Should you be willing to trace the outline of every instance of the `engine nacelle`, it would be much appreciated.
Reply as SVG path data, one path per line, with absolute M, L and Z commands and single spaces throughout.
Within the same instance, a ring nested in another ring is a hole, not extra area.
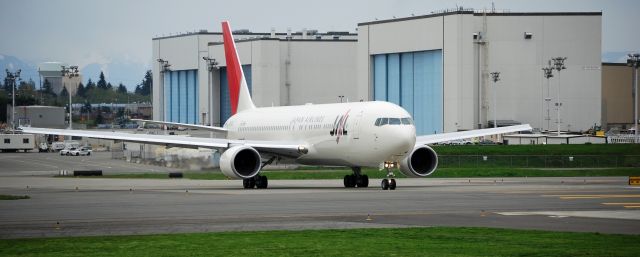
M 239 179 L 247 179 L 256 176 L 260 170 L 261 164 L 261 158 L 257 150 L 249 146 L 239 145 L 241 146 L 234 146 L 226 150 L 220 157 L 220 168 L 223 174 L 230 178 Z
M 425 177 L 430 175 L 436 170 L 438 163 L 438 157 L 435 151 L 431 147 L 424 145 L 426 146 L 415 147 L 400 163 L 400 171 L 405 175 L 409 177 Z

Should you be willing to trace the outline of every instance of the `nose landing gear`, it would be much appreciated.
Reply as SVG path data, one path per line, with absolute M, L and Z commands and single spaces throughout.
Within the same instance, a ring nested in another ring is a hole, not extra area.
M 344 185 L 346 188 L 361 187 L 368 187 L 369 183 L 369 180 L 367 175 L 365 175 L 361 174 L 361 168 L 359 167 L 352 167 L 353 174 L 344 176 Z
M 390 162 L 386 162 L 385 161 L 384 166 L 387 172 L 387 178 L 383 179 L 381 182 L 381 188 L 384 190 L 395 190 L 396 188 L 396 180 L 394 179 L 395 175 L 391 169 L 396 166 L 396 163 Z

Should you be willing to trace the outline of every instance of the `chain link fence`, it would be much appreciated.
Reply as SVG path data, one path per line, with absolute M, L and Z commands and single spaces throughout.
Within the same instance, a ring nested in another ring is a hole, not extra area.
M 458 155 L 439 155 L 439 168 L 471 168 L 494 167 L 517 168 L 603 168 L 626 167 L 640 167 L 640 155 L 552 155 Z

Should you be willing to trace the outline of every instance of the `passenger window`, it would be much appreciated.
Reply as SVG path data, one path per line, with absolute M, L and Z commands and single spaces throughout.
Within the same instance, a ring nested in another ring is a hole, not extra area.
M 375 126 L 380 126 L 381 120 L 381 118 L 377 118 L 375 122 Z
M 6 144 L 10 144 L 10 139 L 6 138 L 4 140 L 5 145 Z
M 380 126 L 382 126 L 388 124 L 389 122 L 388 120 L 390 119 L 386 118 L 381 118 Z
M 24 144 L 28 144 L 29 143 L 29 139 L 27 138 L 23 138 L 23 142 Z
M 397 125 L 401 124 L 401 122 L 399 118 L 389 118 L 389 124 L 392 125 Z

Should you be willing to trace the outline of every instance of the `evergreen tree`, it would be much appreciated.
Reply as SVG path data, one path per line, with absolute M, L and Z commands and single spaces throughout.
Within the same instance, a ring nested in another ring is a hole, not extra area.
M 68 98 L 68 92 L 66 88 L 67 87 L 63 87 L 63 88 L 59 95 L 62 98 L 66 98 L 64 99 Z
M 117 89 L 117 91 L 118 93 L 127 94 L 128 92 L 126 87 L 121 83 L 120 83 Z
M 97 83 L 97 87 L 101 89 L 108 89 L 107 87 L 107 83 L 105 79 L 104 72 L 103 74 L 102 70 L 99 76 L 99 81 Z
M 43 93 L 50 95 L 55 95 L 55 93 L 53 91 L 51 84 L 48 80 L 49 79 L 45 79 L 44 83 L 43 84 L 42 89 Z
M 86 91 L 84 86 L 82 82 L 81 81 L 78 85 L 76 93 L 77 96 L 84 97 L 86 96 Z
M 111 90 L 113 89 L 113 87 L 111 83 L 107 83 L 106 89 Z
M 96 88 L 96 84 L 90 79 L 89 79 L 85 88 L 85 93 L 88 93 Z
M 141 84 L 137 85 L 136 88 L 134 92 L 139 95 L 144 95 L 146 96 L 151 94 L 151 89 L 153 81 L 151 70 L 147 70 Z

